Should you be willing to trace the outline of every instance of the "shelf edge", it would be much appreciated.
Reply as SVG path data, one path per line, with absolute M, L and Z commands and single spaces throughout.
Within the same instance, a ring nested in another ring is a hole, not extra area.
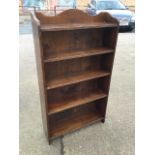
M 88 53 L 86 53 L 82 55 L 79 54 L 79 55 L 68 56 L 59 58 L 48 58 L 50 59 L 46 58 L 45 57 L 44 63 L 57 62 L 65 60 L 77 59 L 80 58 L 89 57 L 97 55 L 102 55 L 112 53 L 115 51 L 112 49 L 107 49 L 107 50 L 100 52 L 89 53 L 89 50 Z
M 103 95 L 99 94 L 101 95 L 97 95 L 99 96 L 95 98 L 87 101 L 83 103 L 83 102 L 77 105 L 71 105 L 65 108 L 61 108 L 60 110 L 56 109 L 58 110 L 53 110 L 52 112 L 52 110 L 49 112 L 48 113 L 49 116 L 55 114 L 62 112 L 66 110 L 71 109 L 75 107 L 78 107 L 83 105 L 88 104 L 91 102 L 102 99 L 107 97 L 108 95 L 104 93 L 101 94 Z M 88 97 L 87 96 L 87 98 L 88 98 Z
M 103 72 L 103 73 L 97 76 L 88 77 L 84 79 L 80 80 L 76 80 L 78 81 L 74 80 L 73 81 L 63 84 L 54 86 L 50 85 L 52 86 L 48 86 L 47 85 L 46 90 L 49 90 L 62 87 L 74 84 L 82 82 L 91 80 L 96 79 L 103 77 L 109 76 L 110 74 L 110 72 Z

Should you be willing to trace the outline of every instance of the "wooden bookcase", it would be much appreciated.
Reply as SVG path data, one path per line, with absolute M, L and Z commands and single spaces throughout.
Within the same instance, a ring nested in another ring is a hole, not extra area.
M 102 13 L 96 16 L 91 16 L 79 10 L 73 9 L 64 12 L 54 17 L 45 15 L 40 12 L 35 12 L 31 14 L 32 20 L 34 41 L 36 57 L 38 76 L 42 114 L 43 124 L 45 132 L 49 141 L 54 138 L 88 125 L 100 121 L 104 122 L 108 97 L 113 64 L 117 39 L 119 24 L 117 20 L 107 13 Z

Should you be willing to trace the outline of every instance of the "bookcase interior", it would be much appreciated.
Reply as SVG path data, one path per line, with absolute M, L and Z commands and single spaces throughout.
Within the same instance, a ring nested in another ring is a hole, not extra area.
M 103 120 L 105 116 L 106 102 L 106 98 L 104 99 L 98 100 L 85 105 L 76 107 L 59 113 L 57 114 L 53 114 L 50 118 L 49 116 L 50 131 L 50 135 L 54 137 L 56 137 L 62 135 L 67 132 L 71 132 L 72 131 L 88 125 L 95 122 Z M 73 125 L 70 125 L 71 124 Z
M 108 91 L 109 78 L 107 75 L 107 77 L 96 79 L 71 85 L 66 86 L 54 89 L 49 90 L 47 94 L 48 98 L 48 104 L 49 114 L 53 114 L 59 112 L 81 105 L 83 105 L 95 100 L 101 99 L 107 97 Z
M 88 52 L 92 50 L 99 50 L 101 51 L 106 49 L 107 50 L 114 50 L 115 40 L 116 39 L 113 39 L 113 43 L 111 42 L 112 38 L 111 36 L 117 33 L 116 28 L 111 28 L 107 27 L 109 28 L 90 29 L 86 29 L 76 30 L 72 31 L 72 30 L 59 31 L 47 32 L 43 32 L 42 38 L 43 38 L 42 44 L 44 52 L 44 55 L 45 61 L 56 57 L 58 58 L 65 55 L 71 55 L 69 56 L 75 55 L 75 53 L 80 55 L 82 50 L 82 52 Z

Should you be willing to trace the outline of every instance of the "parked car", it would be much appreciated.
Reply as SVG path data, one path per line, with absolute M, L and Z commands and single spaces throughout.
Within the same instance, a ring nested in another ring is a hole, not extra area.
M 113 17 L 117 18 L 120 24 L 120 29 L 124 28 L 130 30 L 130 31 L 134 29 L 135 27 L 135 16 L 133 12 L 127 9 L 129 8 L 124 5 L 118 0 L 90 0 L 90 4 L 89 2 L 88 7 L 86 10 L 87 13 L 91 15 L 96 15 L 102 12 L 106 12 L 110 13 Z

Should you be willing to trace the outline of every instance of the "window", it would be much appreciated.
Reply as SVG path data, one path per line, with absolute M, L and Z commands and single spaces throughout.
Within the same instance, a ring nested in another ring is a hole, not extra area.
M 124 5 L 118 1 L 112 0 L 106 1 L 102 0 L 104 1 L 98 1 L 97 4 L 97 9 L 100 10 L 125 10 L 126 9 Z

